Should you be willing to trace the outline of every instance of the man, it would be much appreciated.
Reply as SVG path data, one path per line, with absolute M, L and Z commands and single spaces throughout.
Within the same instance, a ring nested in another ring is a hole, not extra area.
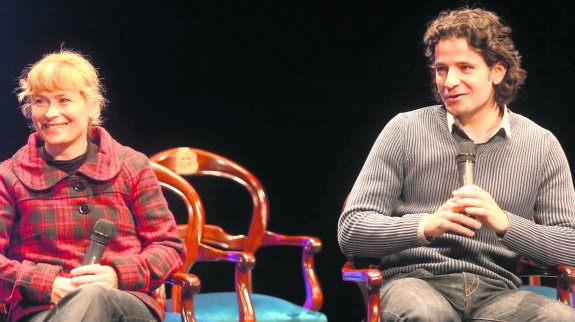
M 451 321 L 474 320 L 505 321 L 575 321 L 575 310 L 556 300 L 516 289 L 522 281 L 513 273 L 520 258 L 526 257 L 544 264 L 575 265 L 575 193 L 567 159 L 557 139 L 548 131 L 507 108 L 527 76 L 520 66 L 520 56 L 510 38 L 511 29 L 502 23 L 497 15 L 484 9 L 464 9 L 441 12 L 429 25 L 424 37 L 426 52 L 436 84 L 436 96 L 443 104 L 399 114 L 386 125 L 375 143 L 353 188 L 339 222 L 338 239 L 343 253 L 348 256 L 379 257 L 386 280 L 382 288 L 382 321 Z M 472 141 L 476 147 L 475 184 L 460 187 L 455 160 L 459 143 Z

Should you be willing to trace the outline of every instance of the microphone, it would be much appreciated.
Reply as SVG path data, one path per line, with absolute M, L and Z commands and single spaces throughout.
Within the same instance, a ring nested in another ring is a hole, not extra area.
M 459 179 L 461 186 L 474 184 L 474 167 L 476 158 L 475 153 L 475 144 L 470 141 L 465 141 L 458 144 L 457 150 L 456 162 L 458 170 L 459 175 Z
M 93 232 L 90 237 L 91 242 L 87 250 L 86 256 L 83 261 L 82 266 L 86 265 L 95 264 L 99 263 L 112 234 L 115 230 L 115 224 L 107 220 L 103 219 L 99 219 L 94 226 Z

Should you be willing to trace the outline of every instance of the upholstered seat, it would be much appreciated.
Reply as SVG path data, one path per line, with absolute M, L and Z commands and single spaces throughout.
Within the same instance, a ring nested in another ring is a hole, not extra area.
M 288 301 L 261 294 L 252 293 L 251 298 L 255 313 L 256 321 L 265 321 L 269 322 L 282 321 L 328 321 L 324 314 L 306 309 Z M 238 308 L 235 294 L 231 292 L 212 292 L 195 296 L 194 299 L 196 321 L 201 322 L 206 321 L 239 321 L 239 308 Z M 166 318 L 167 322 L 171 321 L 175 322 L 179 321 L 179 314 L 173 314 L 167 313 L 171 315 L 170 319 Z M 232 303 L 222 307 L 222 302 Z

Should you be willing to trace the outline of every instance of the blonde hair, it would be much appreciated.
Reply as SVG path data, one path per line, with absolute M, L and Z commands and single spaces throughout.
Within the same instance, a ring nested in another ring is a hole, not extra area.
M 96 113 L 91 121 L 91 125 L 100 125 L 103 121 L 101 115 L 106 103 L 106 100 L 103 95 L 104 89 L 100 81 L 98 73 L 95 67 L 90 63 L 88 59 L 81 54 L 77 52 L 69 50 L 61 50 L 60 52 L 52 53 L 46 55 L 40 60 L 23 71 L 21 76 L 18 80 L 19 84 L 17 91 L 17 96 L 21 105 L 20 108 L 25 117 L 31 120 L 31 107 L 30 100 L 31 96 L 41 91 L 46 91 L 50 92 L 60 90 L 78 90 L 87 102 L 96 108 Z

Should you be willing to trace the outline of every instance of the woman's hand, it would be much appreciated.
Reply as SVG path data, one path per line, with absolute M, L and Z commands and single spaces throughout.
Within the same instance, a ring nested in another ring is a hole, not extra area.
M 114 288 L 118 289 L 118 279 L 117 274 L 114 269 L 110 266 L 104 266 L 97 264 L 92 264 L 78 267 L 72 270 L 71 273 L 73 277 L 71 279 L 72 284 L 77 287 L 81 287 L 85 285 L 94 283 L 108 286 Z
M 70 278 L 67 278 L 59 276 L 55 278 L 52 288 L 51 298 L 51 302 L 55 304 L 62 298 L 68 294 L 78 288 L 72 283 Z

